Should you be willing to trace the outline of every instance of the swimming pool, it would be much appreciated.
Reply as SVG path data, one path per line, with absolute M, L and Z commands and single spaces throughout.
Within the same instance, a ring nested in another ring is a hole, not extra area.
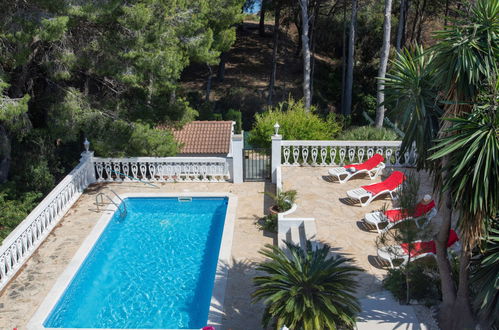
M 213 303 L 212 292 L 214 287 L 217 263 L 220 269 L 219 255 L 222 238 L 230 243 L 232 238 L 226 239 L 226 222 L 229 197 L 193 197 L 186 202 L 174 197 L 129 197 L 124 200 L 128 213 L 122 220 L 118 211 L 109 217 L 90 249 L 86 248 L 85 258 L 79 262 L 79 266 L 68 281 L 67 273 L 58 282 L 67 282 L 62 292 L 50 294 L 40 308 L 35 324 L 41 319 L 43 328 L 168 329 L 187 329 L 200 328 L 208 324 L 210 307 Z M 60 291 L 62 284 L 57 284 L 52 291 Z M 46 305 L 53 305 L 49 310 Z

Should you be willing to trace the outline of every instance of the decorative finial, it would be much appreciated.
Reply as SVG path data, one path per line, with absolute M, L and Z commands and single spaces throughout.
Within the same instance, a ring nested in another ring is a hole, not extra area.
M 275 135 L 278 135 L 279 130 L 280 126 L 277 121 L 274 126 Z
M 85 136 L 85 139 L 83 143 L 84 147 L 86 152 L 89 152 L 89 149 L 90 143 Z

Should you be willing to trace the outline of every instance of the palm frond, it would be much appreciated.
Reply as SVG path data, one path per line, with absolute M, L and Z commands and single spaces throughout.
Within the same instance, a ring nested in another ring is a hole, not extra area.
M 266 305 L 262 322 L 265 327 L 271 322 L 275 322 L 279 326 L 285 325 L 290 328 L 317 329 L 327 328 L 334 329 L 339 325 L 353 326 L 355 322 L 355 316 L 360 310 L 359 302 L 354 295 L 357 285 L 354 276 L 361 270 L 354 266 L 350 265 L 351 259 L 340 257 L 329 257 L 330 249 L 328 245 L 313 249 L 311 243 L 307 241 L 307 247 L 304 251 L 298 246 L 286 242 L 286 252 L 275 246 L 268 245 L 259 252 L 270 260 L 260 264 L 257 269 L 267 274 L 263 276 L 257 276 L 253 280 L 257 288 L 253 294 L 253 301 L 263 301 Z
M 499 117 L 496 104 L 477 105 L 471 114 L 463 118 L 447 118 L 451 125 L 446 131 L 446 137 L 438 140 L 438 144 L 431 150 L 435 152 L 429 159 L 434 160 L 449 156 L 450 162 L 448 167 L 444 169 L 449 173 L 444 184 L 444 188 L 452 193 L 454 200 L 454 207 L 462 212 L 458 223 L 464 243 L 470 248 L 474 246 L 481 234 L 486 220 L 495 216 L 499 209 Z
M 398 54 L 397 58 L 391 63 L 391 69 L 384 80 L 385 90 L 385 104 L 396 117 L 405 134 L 402 143 L 401 154 L 415 145 L 418 156 L 417 163 L 418 168 L 431 168 L 432 164 L 427 159 L 429 155 L 428 150 L 433 145 L 433 141 L 439 130 L 439 123 L 438 119 L 441 114 L 441 110 L 437 104 L 437 90 L 434 84 L 435 78 L 435 68 L 431 65 L 434 55 L 430 52 L 425 52 L 422 46 L 416 45 Z

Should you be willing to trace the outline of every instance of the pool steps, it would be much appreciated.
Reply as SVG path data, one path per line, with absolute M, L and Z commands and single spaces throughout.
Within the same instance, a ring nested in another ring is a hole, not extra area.
M 120 203 L 121 204 L 119 204 L 112 199 L 109 195 L 103 192 L 99 192 L 95 197 L 96 201 L 97 211 L 99 211 L 99 205 L 105 205 L 104 201 L 104 197 L 106 197 L 116 208 L 120 213 L 120 217 L 121 219 L 125 218 L 127 214 L 127 210 L 126 205 L 122 198 L 113 190 L 107 187 L 104 188 L 106 188 L 110 191 L 119 199 Z M 124 206 L 122 210 L 120 206 Z M 99 201 L 99 196 L 100 198 L 100 204 Z

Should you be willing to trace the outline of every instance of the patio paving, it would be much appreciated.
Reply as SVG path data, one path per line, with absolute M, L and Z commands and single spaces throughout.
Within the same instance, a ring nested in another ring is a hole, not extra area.
M 425 325 L 420 323 L 412 306 L 408 305 L 400 305 L 387 290 L 378 293 L 369 295 L 365 298 L 361 300 L 362 311 L 359 315 L 357 321 L 357 330 L 391 330 L 395 329 L 404 330 L 428 330 L 429 328 Z
M 283 190 L 297 189 L 297 201 L 298 209 L 287 217 L 310 217 L 315 218 L 317 230 L 316 240 L 320 242 L 331 246 L 333 253 L 354 259 L 354 263 L 364 271 L 358 278 L 357 296 L 360 300 L 363 310 L 358 319 L 358 329 L 372 330 L 393 329 L 438 329 L 427 308 L 423 306 L 406 306 L 398 304 L 391 295 L 383 289 L 381 281 L 387 272 L 386 264 L 377 259 L 375 240 L 378 235 L 375 228 L 367 227 L 362 220 L 365 214 L 386 207 L 397 207 L 396 201 L 390 200 L 389 195 L 375 199 L 370 205 L 363 207 L 358 204 L 353 204 L 346 194 L 348 190 L 358 188 L 363 185 L 379 182 L 387 177 L 393 169 L 386 169 L 384 175 L 374 180 L 370 180 L 368 176 L 360 175 L 343 184 L 333 181 L 327 173 L 327 167 L 282 167 Z M 430 178 L 426 172 L 416 172 L 411 169 L 396 169 L 419 176 L 420 188 L 419 195 L 422 199 L 423 194 L 432 194 L 432 187 Z M 432 226 L 428 227 L 429 231 L 436 229 L 441 220 L 438 214 L 432 221 Z
M 251 304 L 250 294 L 254 289 L 251 281 L 255 274 L 255 264 L 263 259 L 257 251 L 266 244 L 272 244 L 276 238 L 266 236 L 254 225 L 255 220 L 263 215 L 270 202 L 268 197 L 262 193 L 266 189 L 274 189 L 271 184 L 259 182 L 241 184 L 221 183 L 179 183 L 159 184 L 160 190 L 140 183 L 117 183 L 92 186 L 84 193 L 39 248 L 27 262 L 16 278 L 12 280 L 0 294 L 0 330 L 25 329 L 28 322 L 80 246 L 103 213 L 97 211 L 95 205 L 95 195 L 102 190 L 103 186 L 108 186 L 120 194 L 134 192 L 230 192 L 238 197 L 237 210 L 232 249 L 233 264 L 229 266 L 225 303 L 224 329 L 261 329 L 260 322 L 263 309 L 262 304 Z
M 263 309 L 262 304 L 252 304 L 250 296 L 254 289 L 251 280 L 256 275 L 255 264 L 263 259 L 257 252 L 267 243 L 276 243 L 276 237 L 266 235 L 257 229 L 254 222 L 264 214 L 270 205 L 270 199 L 261 192 L 268 190 L 274 190 L 274 186 L 268 183 L 251 182 L 242 184 L 220 183 L 175 183 L 159 184 L 159 190 L 140 183 L 117 183 L 93 185 L 79 199 L 44 242 L 28 261 L 18 275 L 0 294 L 0 329 L 25 329 L 26 325 L 101 215 L 95 208 L 95 195 L 107 185 L 119 194 L 134 192 L 230 192 L 238 197 L 237 211 L 232 248 L 233 263 L 229 267 L 222 329 L 261 329 L 260 321 Z M 347 184 L 332 183 L 327 175 L 327 169 L 318 167 L 283 167 L 284 189 L 298 189 L 298 210 L 289 217 L 302 216 L 315 218 L 317 227 L 317 239 L 332 246 L 334 252 L 355 259 L 355 263 L 365 271 L 359 278 L 360 286 L 357 293 L 360 299 L 382 290 L 381 280 L 386 271 L 374 262 L 376 251 L 374 241 L 377 236 L 374 231 L 366 231 L 361 221 L 365 213 L 380 208 L 386 203 L 391 206 L 391 201 L 387 199 L 377 199 L 367 207 L 344 204 L 340 199 L 346 197 L 346 191 L 362 185 L 379 181 L 362 178 L 351 179 Z M 422 176 L 421 194 L 432 192 L 426 175 Z

